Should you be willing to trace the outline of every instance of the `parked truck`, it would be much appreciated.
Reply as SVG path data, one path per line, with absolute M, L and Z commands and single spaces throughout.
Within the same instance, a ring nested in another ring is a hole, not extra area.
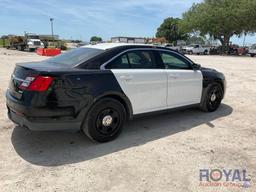
M 210 48 L 206 47 L 202 47 L 201 45 L 195 44 L 193 45 L 189 45 L 184 48 L 183 51 L 184 52 L 188 54 L 198 54 L 196 55 L 202 54 L 206 55 L 209 54 L 210 50 Z
M 20 51 L 34 51 L 38 48 L 44 48 L 44 45 L 42 41 L 40 40 L 38 35 L 30 33 L 25 33 L 25 35 L 23 36 L 13 36 L 9 37 L 9 45 L 6 47 L 12 49 L 16 49 Z
M 248 54 L 252 57 L 254 57 L 256 54 L 256 44 L 252 45 L 249 49 Z
M 176 46 L 172 44 L 164 44 L 164 47 L 174 50 L 180 52 L 181 50 L 181 46 L 176 45 L 178 46 Z

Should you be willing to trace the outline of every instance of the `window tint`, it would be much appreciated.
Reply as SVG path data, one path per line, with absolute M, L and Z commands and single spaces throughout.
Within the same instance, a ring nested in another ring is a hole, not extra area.
M 149 51 L 132 51 L 127 53 L 131 68 L 140 69 L 150 69 L 157 68 L 155 62 L 153 60 L 152 53 Z
M 108 69 L 126 69 L 130 68 L 139 69 L 154 69 L 159 68 L 154 60 L 154 59 L 153 55 L 151 51 L 130 51 L 118 57 L 111 62 L 105 67 Z
M 169 53 L 163 52 L 161 52 L 160 55 L 163 62 L 167 70 L 168 69 L 191 69 L 190 64 L 186 61 L 177 55 Z
M 126 69 L 130 68 L 129 66 L 129 62 L 126 54 L 125 54 L 121 56 L 120 56 L 115 59 L 109 64 L 105 67 L 107 68 L 110 69 Z

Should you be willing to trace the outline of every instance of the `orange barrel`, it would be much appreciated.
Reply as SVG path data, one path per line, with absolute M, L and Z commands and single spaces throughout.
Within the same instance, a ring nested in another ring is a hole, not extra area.
M 48 49 L 44 49 L 44 55 L 47 56 L 55 56 L 61 54 L 61 50 L 57 48 L 46 48 Z
M 44 54 L 44 48 L 37 48 L 36 53 L 39 55 L 43 56 Z

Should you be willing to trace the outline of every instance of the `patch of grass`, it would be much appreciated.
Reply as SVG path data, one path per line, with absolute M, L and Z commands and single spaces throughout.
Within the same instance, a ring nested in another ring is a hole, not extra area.
M 9 40 L 7 39 L 0 39 L 0 47 L 3 47 L 9 45 Z
M 0 39 L 0 47 L 3 47 L 3 41 L 4 40 Z

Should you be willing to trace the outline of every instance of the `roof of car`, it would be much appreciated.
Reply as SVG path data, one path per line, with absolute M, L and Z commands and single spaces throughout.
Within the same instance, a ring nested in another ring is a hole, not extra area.
M 153 47 L 153 45 L 145 44 L 125 43 L 98 43 L 100 44 L 90 45 L 92 44 L 83 46 L 81 47 L 88 48 L 92 48 L 106 50 L 118 47 L 127 47 L 131 46 L 142 47 L 148 46 L 149 47 Z

